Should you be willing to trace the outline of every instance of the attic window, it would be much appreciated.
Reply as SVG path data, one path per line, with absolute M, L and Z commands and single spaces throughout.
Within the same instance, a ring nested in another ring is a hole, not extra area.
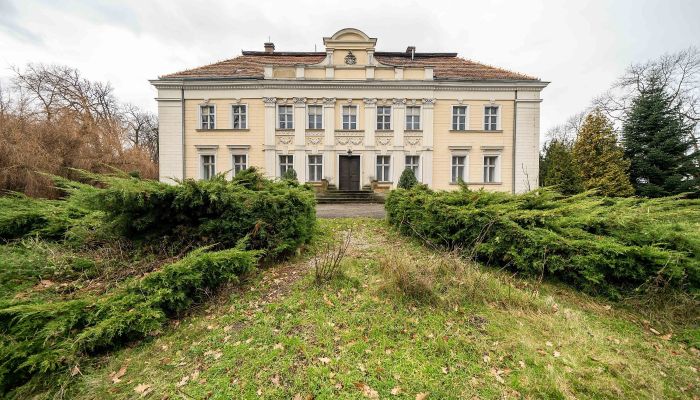
M 355 56 L 350 50 L 347 55 L 345 57 L 345 63 L 349 65 L 353 65 L 356 64 L 357 61 Z

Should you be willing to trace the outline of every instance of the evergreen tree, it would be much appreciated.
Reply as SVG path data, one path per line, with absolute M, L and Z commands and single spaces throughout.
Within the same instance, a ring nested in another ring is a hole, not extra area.
M 580 171 L 573 158 L 572 146 L 567 142 L 555 139 L 546 144 L 541 155 L 540 170 L 540 182 L 541 186 L 555 186 L 558 191 L 568 195 L 578 193 L 583 191 L 583 186 Z
M 296 171 L 292 168 L 287 168 L 281 177 L 284 180 L 292 181 L 293 182 L 297 182 L 297 175 Z
M 600 194 L 606 196 L 629 196 L 635 193 L 631 184 L 628 172 L 630 164 L 629 160 L 625 159 L 623 150 L 619 147 L 612 123 L 597 109 L 587 116 L 579 132 L 573 147 L 573 158 L 580 172 L 584 189 L 597 189 Z
M 398 188 L 409 189 L 413 187 L 418 184 L 418 182 L 414 172 L 411 168 L 405 168 L 400 177 L 398 184 Z
M 627 113 L 623 129 L 623 144 L 625 155 L 631 162 L 630 177 L 638 195 L 656 197 L 688 192 L 700 192 L 698 185 L 700 180 L 700 154 L 694 150 L 689 139 L 692 127 L 682 115 L 679 104 L 675 104 L 670 96 L 666 94 L 656 78 L 651 77 L 634 101 Z

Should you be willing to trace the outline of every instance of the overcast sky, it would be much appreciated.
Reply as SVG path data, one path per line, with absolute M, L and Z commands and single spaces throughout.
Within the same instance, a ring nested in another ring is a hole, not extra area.
M 111 82 L 120 99 L 155 111 L 155 92 L 147 80 L 165 74 L 237 56 L 241 50 L 260 50 L 269 36 L 278 50 L 303 51 L 323 50 L 322 38 L 344 27 L 355 27 L 378 39 L 377 50 L 404 51 L 407 45 L 415 45 L 418 51 L 457 51 L 462 57 L 536 76 L 552 83 L 543 91 L 542 132 L 586 107 L 594 96 L 605 90 L 630 63 L 639 62 L 694 45 L 700 46 L 700 0 L 553 1 L 436 1 L 402 1 L 358 0 L 338 2 L 326 0 L 302 1 L 234 1 L 124 0 L 120 1 L 22 0 L 0 0 L 0 77 L 6 85 L 11 67 L 33 62 L 65 64 L 77 68 L 89 79 Z

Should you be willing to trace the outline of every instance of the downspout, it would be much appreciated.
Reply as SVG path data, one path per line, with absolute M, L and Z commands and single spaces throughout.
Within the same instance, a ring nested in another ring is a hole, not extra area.
M 185 150 L 185 113 L 184 90 L 184 85 L 181 89 L 181 138 L 182 152 L 181 150 L 182 158 L 182 180 L 186 179 Z
M 515 194 L 516 176 L 516 142 L 517 138 L 516 134 L 517 128 L 517 113 L 518 93 L 517 89 L 514 91 L 515 95 L 514 103 L 513 124 L 512 157 L 512 193 Z

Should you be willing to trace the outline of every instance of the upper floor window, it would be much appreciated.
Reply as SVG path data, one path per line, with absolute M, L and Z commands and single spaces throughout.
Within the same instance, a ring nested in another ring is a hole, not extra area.
M 314 182 L 318 182 L 322 180 L 323 170 L 323 155 L 308 155 L 308 166 L 309 172 L 308 177 L 308 181 Z
M 215 105 L 201 105 L 200 108 L 200 129 L 215 129 Z
M 323 107 L 319 105 L 309 105 L 308 108 L 308 129 L 323 129 Z
M 498 180 L 497 173 L 498 155 L 491 155 L 489 156 L 484 156 L 483 177 L 483 181 L 488 183 L 497 182 Z
M 467 130 L 467 106 L 453 106 L 452 113 L 452 130 Z
M 342 107 L 342 129 L 347 130 L 357 130 L 357 106 L 353 105 L 346 105 Z
M 241 171 L 247 169 L 247 155 L 245 154 L 235 154 L 233 155 L 232 156 L 232 164 L 233 166 L 232 171 L 232 175 L 235 176 Z
M 293 106 L 289 105 L 278 105 L 278 129 L 294 129 Z
M 247 129 L 247 105 L 232 105 L 232 129 Z
M 456 183 L 461 181 L 465 181 L 466 173 L 466 165 L 467 155 L 453 155 L 451 162 L 451 168 L 452 172 L 451 177 L 451 182 Z
M 201 179 L 211 179 L 215 174 L 216 168 L 215 159 L 215 155 L 200 155 L 200 171 L 201 171 L 200 175 Z
M 376 130 L 391 130 L 391 106 L 377 106 L 377 125 Z
M 407 106 L 406 109 L 406 130 L 420 130 L 420 122 L 421 106 Z
M 405 157 L 405 166 L 407 169 L 411 169 L 416 177 L 417 179 L 419 176 L 419 170 L 420 156 L 416 155 L 408 155 L 406 156 Z
M 484 130 L 493 131 L 498 130 L 498 126 L 499 112 L 500 106 L 485 106 L 484 111 Z
M 292 171 L 293 169 L 293 155 L 280 155 L 279 158 L 280 176 L 283 176 L 286 171 L 291 169 Z
M 391 156 L 387 155 L 378 155 L 376 158 L 376 175 L 377 175 L 376 179 L 381 182 L 390 182 L 390 166 Z

